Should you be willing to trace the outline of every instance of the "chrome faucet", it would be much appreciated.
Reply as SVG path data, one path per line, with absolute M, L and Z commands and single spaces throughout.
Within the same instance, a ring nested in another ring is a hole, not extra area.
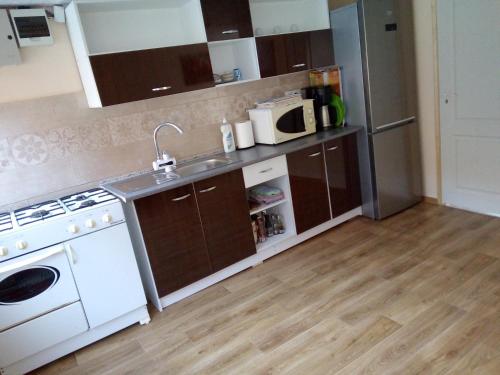
M 160 152 L 158 142 L 158 132 L 163 128 L 169 126 L 174 128 L 179 134 L 183 134 L 183 130 L 178 126 L 170 122 L 166 122 L 161 124 L 156 127 L 153 134 L 157 160 L 153 162 L 153 167 L 155 171 L 162 169 L 166 172 L 172 172 L 176 167 L 176 158 L 171 156 L 165 151 Z

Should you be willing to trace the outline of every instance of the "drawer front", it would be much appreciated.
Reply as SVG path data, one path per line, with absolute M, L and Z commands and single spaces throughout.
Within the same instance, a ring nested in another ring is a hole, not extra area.
M 0 367 L 6 367 L 28 357 L 62 342 L 88 330 L 88 326 L 81 302 L 77 302 L 65 307 L 0 333 Z
M 245 187 L 248 188 L 273 179 L 279 177 L 283 176 L 288 174 L 287 162 L 285 154 L 278 157 L 255 164 L 248 166 L 243 168 L 243 172 L 245 184 Z

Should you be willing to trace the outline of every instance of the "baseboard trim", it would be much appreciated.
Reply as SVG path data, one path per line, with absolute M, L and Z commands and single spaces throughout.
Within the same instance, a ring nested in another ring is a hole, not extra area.
M 439 200 L 436 198 L 432 197 L 428 197 L 424 196 L 423 198 L 423 202 L 430 204 L 436 205 L 440 205 Z

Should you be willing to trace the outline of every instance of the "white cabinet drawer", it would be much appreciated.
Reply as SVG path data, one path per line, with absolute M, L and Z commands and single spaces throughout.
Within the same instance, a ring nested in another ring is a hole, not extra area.
M 40 317 L 0 333 L 0 368 L 8 366 L 37 353 L 73 337 L 88 330 L 88 326 L 81 302 L 77 302 Z
M 286 157 L 287 156 L 283 155 L 278 157 L 258 163 L 248 166 L 243 168 L 243 172 L 245 184 L 245 187 L 248 188 L 273 179 L 279 177 L 289 174 L 288 173 Z

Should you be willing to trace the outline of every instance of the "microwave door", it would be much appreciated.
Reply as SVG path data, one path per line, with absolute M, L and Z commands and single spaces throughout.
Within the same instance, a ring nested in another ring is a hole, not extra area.
M 306 126 L 304 118 L 304 111 L 302 106 L 300 106 L 283 114 L 276 122 L 276 127 L 279 132 L 287 134 L 298 134 L 306 132 Z

